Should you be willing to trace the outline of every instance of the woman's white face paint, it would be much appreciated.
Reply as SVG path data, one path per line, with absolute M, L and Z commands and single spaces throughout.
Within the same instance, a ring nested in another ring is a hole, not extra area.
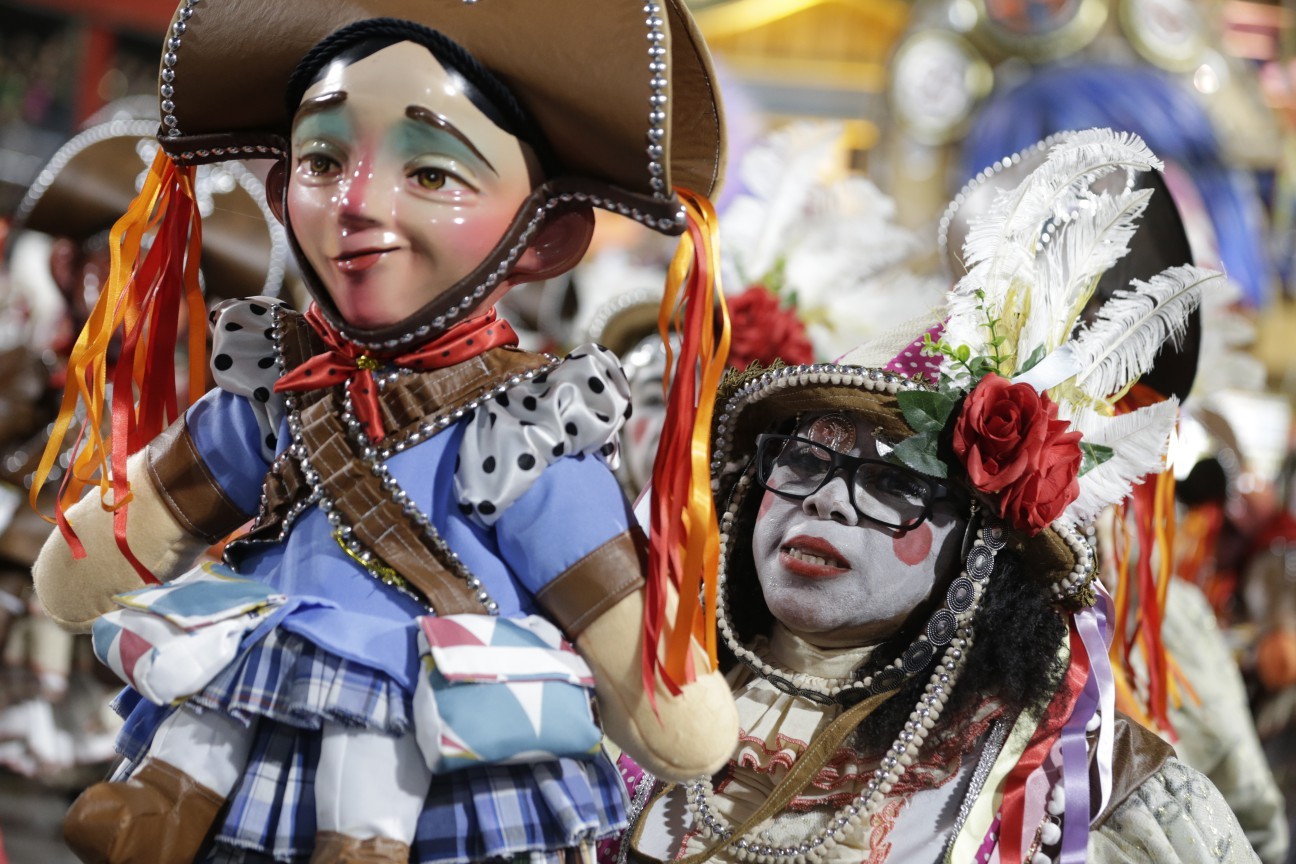
M 943 589 L 955 571 L 965 523 L 949 502 L 937 502 L 926 521 L 907 531 L 891 529 L 862 518 L 852 503 L 844 477 L 838 473 L 824 487 L 800 502 L 765 491 L 753 531 L 752 550 L 756 571 L 767 605 L 777 620 L 815 645 L 840 647 L 877 643 L 893 634 L 915 608 Z M 794 433 L 855 457 L 880 458 L 888 449 L 877 440 L 873 424 L 863 418 L 836 414 L 811 417 Z

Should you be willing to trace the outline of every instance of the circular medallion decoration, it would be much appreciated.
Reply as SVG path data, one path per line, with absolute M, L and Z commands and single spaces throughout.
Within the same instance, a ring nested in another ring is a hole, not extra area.
M 993 74 L 988 63 L 966 39 L 947 31 L 927 30 L 914 33 L 900 45 L 892 62 L 888 95 L 895 118 L 917 139 L 933 145 L 953 140 L 963 133 L 977 104 L 993 87 Z
M 1193 0 L 1122 0 L 1119 11 L 1122 28 L 1131 44 L 1149 62 L 1173 72 L 1186 72 L 1199 64 L 1206 48 L 1203 18 Z
M 1099 32 L 1106 20 L 1107 8 L 1105 0 L 975 0 L 978 7 L 978 32 L 1000 50 L 1033 61 L 1050 61 L 1060 59 L 1085 47 Z

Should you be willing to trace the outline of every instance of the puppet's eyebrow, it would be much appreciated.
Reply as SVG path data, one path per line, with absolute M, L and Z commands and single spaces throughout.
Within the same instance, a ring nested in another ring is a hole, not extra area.
M 306 101 L 298 109 L 293 122 L 298 123 L 311 115 L 335 108 L 345 103 L 347 96 L 346 91 L 335 91 L 318 96 Z
M 422 106 L 416 105 L 409 105 L 406 110 L 406 116 L 414 121 L 425 124 L 439 130 L 446 132 L 466 146 L 474 156 L 478 158 L 490 171 L 498 176 L 498 172 L 492 164 L 468 138 L 446 118 Z

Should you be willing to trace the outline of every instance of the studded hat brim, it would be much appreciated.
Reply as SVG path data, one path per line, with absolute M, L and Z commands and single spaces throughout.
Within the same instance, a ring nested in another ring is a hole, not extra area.
M 724 167 L 724 130 L 710 54 L 682 0 L 321 0 L 180 0 L 164 46 L 161 69 L 162 144 L 178 162 L 205 162 L 234 157 L 283 156 L 292 115 L 284 101 L 291 73 L 306 53 L 326 36 L 353 22 L 376 18 L 404 19 L 432 28 L 464 47 L 511 90 L 535 121 L 561 166 L 560 174 L 600 185 L 602 198 L 640 213 L 640 219 L 658 230 L 681 231 L 673 222 L 679 207 L 671 188 L 679 185 L 708 196 L 718 187 Z
M 887 435 L 901 440 L 914 434 L 901 413 L 896 395 L 900 391 L 932 389 L 925 383 L 879 369 L 825 364 L 756 368 L 728 376 L 715 408 L 712 467 L 713 489 L 722 521 L 727 507 L 754 508 L 759 504 L 759 495 L 737 496 L 733 494 L 744 474 L 750 474 L 757 434 L 791 425 L 798 416 L 824 412 L 846 412 L 863 415 Z M 1092 556 L 1082 538 L 1070 527 L 1058 523 L 1032 537 L 1009 530 L 1008 543 L 1021 555 L 1026 572 L 1051 590 L 1057 600 L 1065 601 L 1086 588 L 1092 573 Z

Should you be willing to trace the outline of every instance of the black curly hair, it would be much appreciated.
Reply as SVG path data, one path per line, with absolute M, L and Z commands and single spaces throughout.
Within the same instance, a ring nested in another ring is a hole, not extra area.
M 392 18 L 375 18 L 355 22 L 333 33 L 314 46 L 301 60 L 291 75 L 285 97 L 290 116 L 295 113 L 304 93 L 323 76 L 333 62 L 339 60 L 351 65 L 394 44 L 407 41 L 423 46 L 446 68 L 459 76 L 465 97 L 499 128 L 530 145 L 535 152 L 546 174 L 553 173 L 556 163 L 550 146 L 526 108 L 517 99 L 511 89 L 464 48 L 442 33 L 412 21 Z

